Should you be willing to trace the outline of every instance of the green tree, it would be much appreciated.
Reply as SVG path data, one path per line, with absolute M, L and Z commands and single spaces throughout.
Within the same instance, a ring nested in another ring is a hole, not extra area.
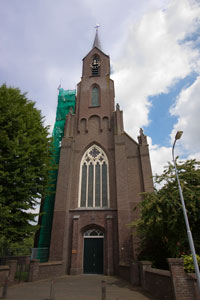
M 1 241 L 5 240 L 7 244 L 11 243 L 19 242 L 26 238 L 30 237 L 37 227 L 34 222 L 36 214 L 31 211 L 39 202 L 46 189 L 48 178 L 50 140 L 48 136 L 48 127 L 43 126 L 43 118 L 39 110 L 35 108 L 35 103 L 27 99 L 26 94 L 22 94 L 19 89 L 8 87 L 5 84 L 0 87 L 0 221 Z
M 141 216 L 142 217 L 130 225 L 137 228 L 137 233 L 141 240 L 140 259 L 152 260 L 155 266 L 165 268 L 167 268 L 167 263 L 166 258 L 171 257 L 179 257 L 185 253 L 190 253 L 189 245 L 187 235 L 183 213 L 176 179 L 173 165 L 169 162 L 162 175 L 155 177 L 155 183 L 163 186 L 159 189 L 155 189 L 153 193 L 144 193 L 142 202 L 138 206 Z M 200 162 L 193 160 L 189 160 L 177 163 L 178 170 L 182 189 L 186 206 L 189 221 L 197 253 L 200 253 L 200 237 L 199 233 L 200 223 Z

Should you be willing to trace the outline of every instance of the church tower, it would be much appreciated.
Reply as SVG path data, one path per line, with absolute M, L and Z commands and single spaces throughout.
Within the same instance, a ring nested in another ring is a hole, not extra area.
M 128 263 L 137 258 L 137 252 L 138 242 L 127 225 L 139 216 L 133 209 L 141 199 L 140 192 L 151 191 L 153 187 L 148 147 L 146 137 L 141 129 L 137 144 L 124 130 L 123 123 L 123 115 L 118 103 L 115 110 L 114 96 L 114 83 L 110 76 L 110 59 L 101 49 L 97 30 L 92 50 L 83 58 L 82 78 L 77 87 L 76 105 L 75 114 L 71 110 L 66 118 L 65 130 L 61 145 L 60 157 L 52 228 L 49 261 L 62 261 L 64 273 L 74 274 L 87 273 L 117 274 L 120 264 Z

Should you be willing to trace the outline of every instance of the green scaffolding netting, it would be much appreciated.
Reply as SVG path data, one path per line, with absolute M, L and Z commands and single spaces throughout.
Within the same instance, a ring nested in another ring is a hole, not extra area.
M 60 157 L 60 151 L 61 141 L 63 137 L 66 118 L 66 116 L 70 111 L 74 112 L 75 110 L 76 94 L 76 90 L 65 90 L 61 88 L 59 90 L 57 110 L 56 113 L 56 120 L 55 122 L 52 136 L 53 136 L 52 156 L 51 161 L 53 167 L 49 175 L 49 185 L 46 198 L 45 196 L 42 212 L 43 213 L 40 231 L 38 246 L 37 258 L 40 259 L 40 262 L 44 262 L 48 261 L 49 254 L 49 250 L 51 235 L 52 223 L 54 206 L 56 187 L 58 170 L 58 166 Z

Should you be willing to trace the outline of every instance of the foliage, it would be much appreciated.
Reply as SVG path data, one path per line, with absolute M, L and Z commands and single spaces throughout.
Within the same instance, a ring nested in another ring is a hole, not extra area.
M 195 272 L 193 260 L 191 253 L 190 255 L 181 255 L 182 259 L 183 257 L 184 263 L 184 270 L 188 273 L 193 273 Z M 200 265 L 200 256 L 198 255 L 196 255 L 197 260 L 199 267 Z
M 30 236 L 36 228 L 34 224 L 34 219 L 36 215 L 31 212 L 39 202 L 46 189 L 48 178 L 50 140 L 48 136 L 48 127 L 43 126 L 43 118 L 39 110 L 35 108 L 35 103 L 27 99 L 26 94 L 21 94 L 20 90 L 2 85 L 0 88 L 0 220 L 0 231 L 7 243 L 21 242 L 25 238 Z
M 27 267 L 28 266 L 29 268 L 29 265 L 25 265 L 26 269 L 27 270 L 22 270 L 20 269 L 16 271 L 15 276 L 15 280 L 19 281 L 17 282 L 26 281 L 24 282 L 28 281 L 29 271 Z M 21 267 L 25 266 L 23 265 L 19 266 Z
M 0 239 L 0 257 L 11 256 L 20 256 L 29 255 L 31 254 L 34 242 L 34 234 L 31 234 L 31 235 L 23 239 L 23 241 L 19 242 L 11 242 L 10 240 L 6 240 L 4 236 L 3 235 Z
M 190 253 L 183 212 L 173 165 L 169 162 L 162 175 L 154 177 L 156 184 L 160 184 L 163 188 L 155 189 L 152 193 L 143 193 L 143 199 L 139 206 L 141 218 L 130 225 L 136 227 L 139 236 L 141 240 L 141 251 L 140 258 L 145 259 L 152 260 L 157 267 L 167 268 L 166 257 L 180 257 L 181 253 Z M 187 211 L 189 221 L 197 253 L 200 252 L 200 235 L 199 235 L 200 219 L 200 162 L 193 160 L 189 160 L 177 163 L 178 170 L 182 189 Z

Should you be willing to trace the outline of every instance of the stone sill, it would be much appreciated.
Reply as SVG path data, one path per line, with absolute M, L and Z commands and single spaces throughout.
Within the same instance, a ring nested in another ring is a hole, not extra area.
M 39 266 L 40 267 L 50 266 L 61 265 L 63 264 L 63 261 L 54 261 L 50 262 L 40 263 Z
M 166 270 L 157 269 L 153 268 L 148 268 L 150 269 L 146 269 L 145 272 L 157 274 L 164 276 L 170 277 L 171 275 L 170 276 L 170 271 Z
M 129 263 L 119 262 L 121 263 L 117 266 L 122 267 L 129 267 L 130 269 L 131 265 Z
M 76 212 L 78 211 L 82 212 L 83 210 L 83 212 L 88 211 L 104 211 L 102 212 L 107 211 L 117 211 L 117 209 L 109 208 L 79 208 L 75 209 L 71 209 L 68 211 L 72 212 Z
M 0 271 L 2 271 L 6 270 L 7 271 L 8 270 L 9 272 L 10 268 L 10 267 L 6 265 L 2 265 L 4 266 L 0 266 Z

